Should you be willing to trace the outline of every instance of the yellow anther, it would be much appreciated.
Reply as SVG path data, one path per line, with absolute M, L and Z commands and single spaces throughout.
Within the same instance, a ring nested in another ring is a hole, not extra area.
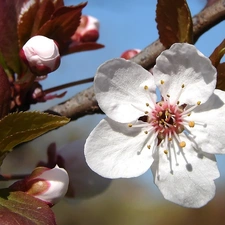
M 159 106 L 162 106 L 162 103 L 160 101 Z
M 148 114 L 150 112 L 146 111 L 145 110 L 145 114 Z
M 170 138 L 168 138 L 169 141 L 173 141 L 172 140 L 171 136 Z
M 168 150 L 164 150 L 164 152 L 167 156 L 168 153 Z
M 146 84 L 144 87 L 145 90 L 148 90 L 148 86 Z
M 161 80 L 160 83 L 163 84 L 164 84 L 164 80 Z
M 186 146 L 186 142 L 183 141 L 179 143 L 179 145 L 182 149 L 183 148 Z
M 167 95 L 168 99 L 170 96 L 168 93 Z
M 185 86 L 183 83 L 181 87 L 184 88 Z
M 193 128 L 195 126 L 195 122 L 193 121 L 189 121 L 188 126 L 189 124 L 189 127 Z
M 190 113 L 188 114 L 186 115 L 189 116 L 192 114 Z
M 151 145 L 147 145 L 147 148 L 150 149 L 151 147 Z
M 146 103 L 147 108 L 149 105 L 149 103 Z
M 158 114 L 158 116 L 162 116 L 163 112 L 160 111 Z
M 148 131 L 144 131 L 145 134 L 148 134 Z
M 179 105 L 179 103 L 181 102 L 177 101 L 177 105 Z
M 132 127 L 133 126 L 130 122 L 128 125 L 128 127 Z
M 165 111 L 165 116 L 171 115 L 170 114 L 168 111 L 168 110 Z
M 200 105 L 201 103 L 201 101 L 199 101 L 198 100 L 197 105 Z

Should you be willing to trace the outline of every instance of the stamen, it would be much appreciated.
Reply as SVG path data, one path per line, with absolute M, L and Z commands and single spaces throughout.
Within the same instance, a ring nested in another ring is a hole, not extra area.
M 149 105 L 149 103 L 146 103 L 147 108 Z
M 147 148 L 150 149 L 151 147 L 151 145 L 147 145 Z
M 186 110 L 185 110 L 180 114 L 183 116 L 190 116 L 191 115 L 191 111 L 195 109 L 195 108 L 201 104 L 200 100 L 199 102 L 198 100 L 197 105 L 195 105 Z
M 164 150 L 164 152 L 167 156 L 168 153 L 168 150 Z
M 148 134 L 148 131 L 144 131 L 145 134 Z
M 182 84 L 181 88 L 174 102 L 179 103 L 180 103 L 179 100 L 180 97 L 185 86 L 186 85 Z M 178 105 L 178 104 L 177 103 L 177 105 Z
M 164 80 L 161 80 L 160 83 L 162 85 L 165 83 Z
M 168 93 L 167 95 L 168 99 L 170 96 Z
M 189 127 L 193 128 L 195 126 L 195 122 L 193 121 L 189 121 L 188 126 L 189 124 Z
M 177 101 L 177 105 L 179 105 L 179 103 L 181 102 Z
M 184 141 L 183 141 L 179 143 L 179 145 L 182 149 L 183 148 L 186 146 L 186 142 Z
M 149 124 L 147 123 L 141 123 L 143 124 L 139 124 L 133 125 L 132 123 L 132 127 L 136 128 L 137 127 L 149 127 Z
M 132 127 L 133 126 L 130 122 L 128 125 L 128 127 Z
M 148 86 L 146 84 L 144 87 L 145 90 L 148 90 Z
M 147 114 L 150 112 L 146 111 L 143 113 Z

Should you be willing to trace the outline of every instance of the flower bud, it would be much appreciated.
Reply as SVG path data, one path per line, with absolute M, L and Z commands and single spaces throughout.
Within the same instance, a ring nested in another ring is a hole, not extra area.
M 23 47 L 20 52 L 20 56 L 23 61 L 30 67 L 31 71 L 37 75 L 37 76 L 41 75 L 45 75 L 51 72 L 52 72 L 58 68 L 60 64 L 60 56 L 58 47 L 54 40 L 48 38 L 44 36 L 37 35 L 28 40 Z
M 32 172 L 32 174 L 23 180 L 17 182 L 13 184 L 10 188 L 15 191 L 23 191 L 45 202 L 51 206 L 55 204 L 66 194 L 68 187 L 69 182 L 69 178 L 67 173 L 65 169 L 61 168 L 60 168 L 56 165 L 54 168 L 38 167 Z
M 120 57 L 128 60 L 130 59 L 139 53 L 140 53 L 141 50 L 139 49 L 132 49 L 128 50 L 122 53 Z
M 99 21 L 95 18 L 91 16 L 82 15 L 81 17 L 81 21 L 79 26 L 74 34 L 71 38 L 73 41 L 80 42 L 96 42 L 99 37 Z

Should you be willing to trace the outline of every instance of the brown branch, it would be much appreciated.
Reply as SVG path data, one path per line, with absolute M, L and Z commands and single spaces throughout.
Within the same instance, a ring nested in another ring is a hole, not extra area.
M 75 96 L 68 100 L 47 110 L 47 112 L 59 114 L 70 118 L 74 120 L 86 115 L 89 114 L 102 113 L 98 106 L 97 102 L 95 98 L 93 86 L 87 89 L 75 95 Z M 219 0 L 211 6 L 204 9 L 198 14 L 193 17 L 193 26 L 194 42 L 196 42 L 200 36 L 211 28 L 219 23 L 225 19 L 225 0 Z M 158 56 L 165 48 L 158 39 L 144 49 L 137 55 L 130 60 L 140 65 L 146 69 L 149 69 L 153 67 L 155 63 L 155 61 Z

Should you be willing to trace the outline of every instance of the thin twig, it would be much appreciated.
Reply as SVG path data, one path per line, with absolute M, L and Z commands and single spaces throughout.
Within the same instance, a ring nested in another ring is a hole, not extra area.
M 93 82 L 94 78 L 95 77 L 90 77 L 92 78 L 89 78 L 73 82 L 72 82 L 65 84 L 61 85 L 51 88 L 44 90 L 44 93 L 47 94 L 57 91 L 67 88 L 72 87 L 74 86 L 83 84 Z

